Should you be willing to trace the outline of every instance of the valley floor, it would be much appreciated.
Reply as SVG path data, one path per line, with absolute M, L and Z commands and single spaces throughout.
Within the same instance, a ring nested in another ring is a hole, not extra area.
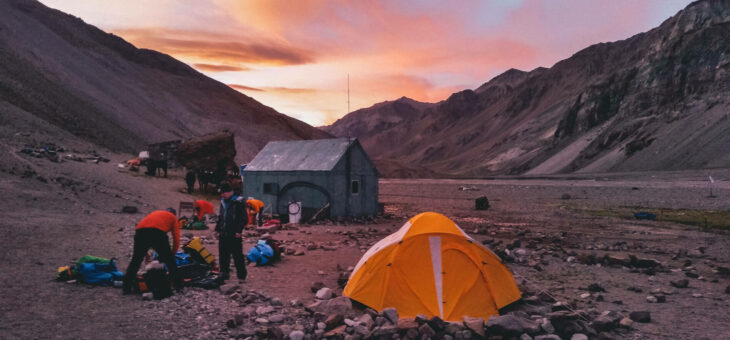
M 726 230 L 664 221 L 662 211 L 688 209 L 705 213 L 730 210 L 730 171 L 716 170 L 711 173 L 717 180 L 710 198 L 706 172 L 639 174 L 574 178 L 502 179 L 490 180 L 380 180 L 380 201 L 385 204 L 385 215 L 370 223 L 304 225 L 273 234 L 287 247 L 304 251 L 304 256 L 287 256 L 273 267 L 248 266 L 249 276 L 242 289 L 283 301 L 282 311 L 289 309 L 291 299 L 307 304 L 315 299 L 309 288 L 317 281 L 341 293 L 336 280 L 343 269 L 355 265 L 368 246 L 397 229 L 412 216 L 425 211 L 437 211 L 449 217 L 480 242 L 498 253 L 519 239 L 522 256 L 507 264 L 521 285 L 533 291 L 547 290 L 559 300 L 574 304 L 576 308 L 597 313 L 609 310 L 626 314 L 643 309 L 651 313 L 651 323 L 634 323 L 634 329 L 620 336 L 638 339 L 691 338 L 730 338 L 730 294 L 725 293 L 730 280 L 721 270 L 730 266 L 730 237 Z M 4 279 L 0 289 L 0 333 L 5 339 L 49 338 L 102 339 L 157 338 L 229 338 L 249 334 L 245 326 L 229 329 L 225 323 L 246 307 L 216 290 L 187 289 L 184 293 L 162 301 L 144 301 L 138 296 L 122 296 L 120 289 L 54 282 L 56 269 L 85 254 L 117 258 L 122 271 L 129 261 L 135 224 L 148 212 L 204 197 L 217 205 L 215 195 L 189 195 L 182 192 L 184 185 L 181 171 L 172 171 L 168 178 L 151 178 L 116 166 L 131 156 L 109 154 L 110 163 L 54 162 L 17 153 L 17 147 L 6 146 L 0 174 L 0 204 L 5 208 L 0 227 L 3 238 L 0 266 Z M 582 260 L 592 253 L 596 256 L 629 254 L 661 261 L 663 270 L 647 273 L 625 267 L 588 264 Z M 659 211 L 660 221 L 627 219 L 626 213 L 643 210 Z M 208 241 L 204 244 L 217 256 L 217 246 L 210 231 L 183 232 L 185 238 L 198 235 Z M 487 196 L 492 207 L 485 211 L 474 211 L 474 197 Z M 666 303 L 648 303 L 646 297 L 658 287 L 666 297 Z M 599 283 L 606 291 L 581 297 L 592 283 Z M 137 214 L 121 214 L 120 209 L 127 204 L 140 208 Z M 688 278 L 688 288 L 674 288 L 669 282 Z M 245 250 L 256 242 L 256 234 L 247 234 Z M 687 277 L 685 272 L 697 273 L 698 278 Z M 286 316 L 304 312 L 291 309 Z

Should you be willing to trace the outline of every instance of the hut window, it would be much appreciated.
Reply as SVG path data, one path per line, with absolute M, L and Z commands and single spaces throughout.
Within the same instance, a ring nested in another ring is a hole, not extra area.
M 266 194 L 277 194 L 278 188 L 278 187 L 277 183 L 264 183 L 263 186 L 263 193 Z
M 351 193 L 354 194 L 359 194 L 360 185 L 360 181 L 358 180 L 353 180 L 351 183 Z

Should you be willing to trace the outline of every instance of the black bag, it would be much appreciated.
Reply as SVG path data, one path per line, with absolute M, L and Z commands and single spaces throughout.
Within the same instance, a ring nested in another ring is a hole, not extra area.
M 155 299 L 163 299 L 168 297 L 172 295 L 172 290 L 170 282 L 168 279 L 167 274 L 164 269 L 152 269 L 144 274 L 144 279 L 147 286 L 148 290 L 152 292 Z
M 267 239 L 266 242 L 272 249 L 273 251 L 273 255 L 270 260 L 272 262 L 279 261 L 281 258 L 282 248 L 279 242 L 273 239 Z

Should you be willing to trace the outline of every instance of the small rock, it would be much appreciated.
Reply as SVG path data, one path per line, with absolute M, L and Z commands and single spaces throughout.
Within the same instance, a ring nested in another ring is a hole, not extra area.
M 345 332 L 347 326 L 345 325 L 341 325 L 337 327 L 324 334 L 324 337 L 330 338 L 331 337 L 337 337 L 341 336 L 346 333 Z
M 142 294 L 143 301 L 144 300 L 152 300 L 154 297 L 152 292 L 146 292 Z
M 399 331 L 402 331 L 410 329 L 416 329 L 420 326 L 419 325 L 415 320 L 414 318 L 400 318 L 397 323 L 397 327 Z
M 692 296 L 696 298 L 702 298 L 703 296 L 703 294 L 697 293 L 693 293 Z
M 261 306 L 256 309 L 256 314 L 259 315 L 265 315 L 271 313 L 275 311 L 275 308 L 272 306 Z
M 324 287 L 317 291 L 316 296 L 317 299 L 324 300 L 331 300 L 334 294 L 332 290 L 330 288 Z
M 571 340 L 587 340 L 589 339 L 587 335 L 580 333 L 576 333 L 572 335 Z
M 646 297 L 646 301 L 649 303 L 657 303 L 658 301 L 658 300 L 655 296 L 651 295 L 650 295 Z
M 269 320 L 265 318 L 257 318 L 256 317 L 255 322 L 260 324 L 264 324 L 264 325 L 269 323 Z
M 597 283 L 593 283 L 588 286 L 588 291 L 593 292 L 604 292 L 606 291 L 604 287 Z
M 272 298 L 270 302 L 272 306 L 281 306 L 283 305 L 282 301 L 278 298 L 274 297 L 275 298 Z
M 646 311 L 636 311 L 630 313 L 630 318 L 631 320 L 636 322 L 647 323 L 651 321 L 651 319 L 650 312 Z
M 397 329 L 395 325 L 390 324 L 386 324 L 375 328 L 372 333 L 372 336 L 379 337 L 384 337 L 388 338 L 397 333 Z
M 543 331 L 549 334 L 555 333 L 555 328 L 552 324 L 549 319 L 545 318 L 544 318 L 540 320 L 540 326 Z
M 230 319 L 226 321 L 226 326 L 229 328 L 235 328 L 237 325 L 235 320 L 234 319 Z
M 281 323 L 285 321 L 286 320 L 286 316 L 282 314 L 277 314 L 273 315 L 268 318 L 270 322 L 275 323 Z
M 428 323 L 423 323 L 419 328 L 419 335 L 430 338 L 434 337 L 437 333 L 430 327 Z
M 620 326 L 626 328 L 632 328 L 633 324 L 633 322 L 630 318 L 626 317 L 623 317 L 619 323 Z
M 289 335 L 290 340 L 303 340 L 305 335 L 304 332 L 303 332 L 299 330 L 294 330 L 296 331 L 292 331 Z
M 684 288 L 688 287 L 689 283 L 690 282 L 686 279 L 680 279 L 682 280 L 672 281 L 670 282 L 672 286 L 676 287 L 677 288 Z

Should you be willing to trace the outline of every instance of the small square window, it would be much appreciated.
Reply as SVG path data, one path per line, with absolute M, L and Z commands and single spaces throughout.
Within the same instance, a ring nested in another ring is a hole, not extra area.
M 359 194 L 360 185 L 360 181 L 358 180 L 353 180 L 351 183 L 351 193 L 354 194 Z
M 278 188 L 278 184 L 276 183 L 264 183 L 263 186 L 263 193 L 266 194 L 277 194 Z

